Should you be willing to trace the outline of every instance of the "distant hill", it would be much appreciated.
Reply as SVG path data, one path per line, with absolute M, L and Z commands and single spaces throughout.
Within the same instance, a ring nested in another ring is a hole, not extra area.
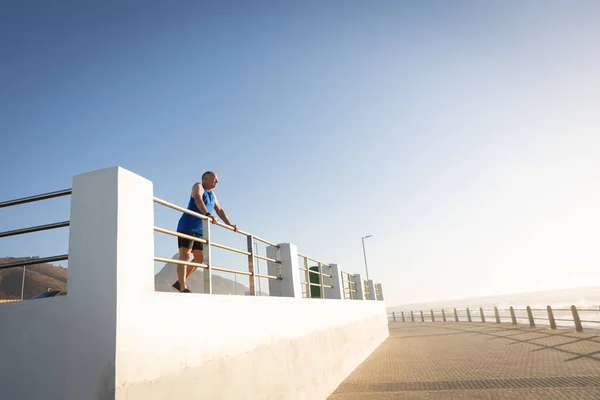
M 155 290 L 162 292 L 176 292 L 171 286 L 178 279 L 177 274 L 177 265 L 172 263 L 167 263 L 155 277 Z M 213 274 L 213 294 L 234 294 L 243 295 L 250 290 L 248 287 L 229 279 L 219 276 Z M 188 279 L 188 286 L 191 291 L 195 293 L 203 293 L 204 285 L 204 269 L 199 269 Z M 174 254 L 171 258 L 177 259 L 178 254 Z
M 45 263 L 27 266 L 25 272 L 24 299 L 28 299 L 40 293 L 45 292 L 50 288 L 52 290 L 65 290 L 67 287 L 67 269 Z M 23 274 L 23 267 L 17 267 L 8 269 L 0 270 L 0 299 L 21 299 L 21 293 Z M 6 257 L 0 259 L 0 264 L 9 263 L 24 260 L 29 260 L 30 257 Z
M 67 283 L 68 269 L 45 263 L 25 267 L 24 299 L 28 299 L 47 290 L 67 290 Z M 9 269 L 0 270 L 0 299 L 20 299 L 23 274 L 23 266 Z M 249 287 L 220 276 L 213 275 L 213 294 L 221 294 L 244 295 L 249 291 Z M 167 263 L 155 277 L 155 290 L 163 292 L 175 292 L 171 286 L 177 279 L 177 270 L 175 264 Z M 202 293 L 204 285 L 204 270 L 197 270 L 189 279 L 188 286 L 194 293 Z M 0 264 L 9 263 L 22 260 L 29 260 L 31 257 L 0 257 Z M 173 258 L 178 257 L 174 254 Z

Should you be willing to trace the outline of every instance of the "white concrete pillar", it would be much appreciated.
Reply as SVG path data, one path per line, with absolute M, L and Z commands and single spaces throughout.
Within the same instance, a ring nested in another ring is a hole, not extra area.
M 281 263 L 280 265 L 272 262 L 268 262 L 268 274 L 277 276 L 281 273 L 281 280 L 269 279 L 269 288 L 270 296 L 289 297 L 302 298 L 302 291 L 299 274 L 298 257 L 297 246 L 289 243 L 278 244 L 279 248 L 272 246 L 267 246 L 267 257 L 279 260 Z
M 381 283 L 380 283 L 375 284 L 375 285 L 378 295 L 376 300 L 381 301 L 385 300 L 384 299 L 382 288 L 382 287 Z
M 369 291 L 368 295 L 367 300 L 376 300 L 376 297 L 374 284 L 373 280 L 368 280 L 367 283 L 368 291 Z
M 127 339 L 119 340 L 119 332 L 128 330 L 128 324 L 135 324 L 135 310 L 148 305 L 143 303 L 154 290 L 153 268 L 154 246 L 153 229 L 154 221 L 153 198 L 153 187 L 151 182 L 120 167 L 115 167 L 78 175 L 73 178 L 69 238 L 69 268 L 67 325 L 64 329 L 68 338 L 66 399 L 114 399 L 118 380 L 116 367 L 119 350 L 128 346 Z
M 354 274 L 353 276 L 352 274 L 352 279 L 355 283 L 354 287 L 356 291 L 356 293 L 354 293 L 354 300 L 364 300 L 363 280 L 360 274 Z
M 331 275 L 331 278 L 324 278 L 324 284 L 334 286 L 331 288 L 324 288 L 324 298 L 329 299 L 344 299 L 343 292 L 341 270 L 337 264 L 329 264 L 329 268 L 325 267 L 324 270 L 329 270 L 329 272 L 325 272 Z

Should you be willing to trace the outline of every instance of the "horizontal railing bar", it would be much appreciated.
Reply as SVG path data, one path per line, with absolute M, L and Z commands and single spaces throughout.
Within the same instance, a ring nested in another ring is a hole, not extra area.
M 596 321 L 584 320 L 580 320 L 580 322 L 591 323 L 600 324 L 600 321 Z
M 197 263 L 186 261 L 172 259 L 161 257 L 155 256 L 154 259 L 155 261 L 171 263 L 182 265 L 194 266 L 206 269 L 209 267 L 205 264 Z M 228 272 L 237 274 L 248 275 L 248 276 L 252 275 L 250 272 L 246 271 L 235 270 L 216 266 L 211 266 L 211 269 L 217 271 Z
M 331 278 L 332 276 L 333 275 L 322 273 L 321 274 L 322 276 Z
M 155 231 L 175 236 L 198 242 L 205 244 L 208 244 L 207 240 L 203 239 L 204 238 L 196 237 L 192 236 L 178 232 L 173 231 L 155 226 L 154 229 Z
M 254 275 L 258 277 L 270 279 L 280 280 L 281 279 L 280 277 L 266 274 L 255 273 Z
M 257 254 L 253 255 L 257 258 L 270 262 L 277 263 L 277 264 L 281 264 L 281 262 L 277 260 L 270 258 L 261 256 Z
M 31 227 L 14 230 L 2 232 L 0 232 L 0 238 L 35 232 L 67 227 L 70 225 L 70 221 L 59 222 L 50 224 L 42 225 Z
M 251 253 L 247 251 L 241 250 L 228 246 L 214 242 L 211 242 L 210 245 L 215 247 L 231 251 L 241 254 L 247 255 L 251 255 Z
M 273 246 L 279 248 L 279 246 L 278 245 L 274 243 L 261 238 L 257 236 L 253 236 L 254 239 L 268 245 Z
M 201 219 L 206 220 L 210 220 L 211 218 L 201 214 L 194 212 L 190 210 L 176 205 L 153 196 L 153 201 L 157 203 L 176 210 Z M 244 231 L 240 230 L 235 231 L 234 227 L 218 221 L 215 225 L 219 226 L 246 236 L 253 236 L 255 240 L 257 240 L 263 243 L 268 244 L 272 246 L 279 247 L 273 243 Z
M 0 270 L 5 269 L 24 266 L 40 264 L 41 263 L 50 263 L 52 262 L 68 260 L 68 253 L 63 255 L 32 259 L 24 261 L 18 261 L 4 264 L 0 264 Z
M 164 262 L 168 263 L 172 263 L 182 265 L 195 266 L 200 268 L 207 269 L 208 267 L 206 264 L 196 263 L 188 261 L 179 260 L 167 258 L 163 257 L 155 256 L 154 261 Z
M 572 317 L 571 319 L 563 319 L 555 318 L 555 321 L 560 321 L 573 322 L 573 321 Z
M 225 268 L 221 267 L 216 267 L 218 266 L 211 265 L 211 269 L 213 270 L 238 274 L 250 276 L 253 274 L 248 271 L 243 271 Z
M 0 202 L 0 208 L 12 206 L 38 201 L 59 197 L 69 195 L 72 193 L 72 189 L 66 189 L 64 190 L 56 191 L 38 195 L 16 199 L 3 202 Z
M 298 253 L 298 256 L 315 262 L 320 263 L 325 266 L 330 267 L 328 264 L 316 259 L 310 257 L 302 254 Z
M 322 287 L 321 286 L 324 288 L 333 288 L 333 286 L 331 285 L 324 285 L 313 283 L 311 281 L 310 286 Z

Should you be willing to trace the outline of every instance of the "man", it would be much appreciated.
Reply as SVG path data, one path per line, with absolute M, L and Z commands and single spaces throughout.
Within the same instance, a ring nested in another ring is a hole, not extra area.
M 225 212 L 218 202 L 215 195 L 212 191 L 216 186 L 218 182 L 218 178 L 215 172 L 207 171 L 202 176 L 202 183 L 197 182 L 193 185 L 190 199 L 188 204 L 187 209 L 199 214 L 207 216 L 211 219 L 214 225 L 218 222 L 217 216 L 213 215 L 214 212 L 227 224 L 233 227 L 236 232 L 238 229 L 236 225 L 231 224 Z M 203 244 L 199 242 L 184 238 L 178 237 L 179 260 L 185 261 L 189 261 L 190 254 L 194 254 L 193 262 L 198 263 L 203 263 Z M 202 219 L 185 213 L 183 213 L 179 220 L 177 228 L 177 232 L 191 236 L 201 238 L 203 235 L 203 228 Z M 187 286 L 188 277 L 198 268 L 194 266 L 177 265 L 178 280 L 171 286 L 177 290 L 184 293 L 192 293 Z

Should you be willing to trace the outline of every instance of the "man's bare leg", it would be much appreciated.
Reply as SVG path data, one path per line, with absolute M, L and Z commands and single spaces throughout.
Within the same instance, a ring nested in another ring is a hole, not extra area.
M 180 292 L 187 288 L 187 277 L 188 275 L 187 271 L 189 267 L 186 265 L 181 265 L 180 263 L 177 267 L 178 280 L 180 288 Z M 179 247 L 179 260 L 184 261 L 189 261 L 189 257 L 192 252 L 192 249 L 183 247 Z
M 197 263 L 203 263 L 203 251 L 201 250 L 192 250 L 192 253 L 194 257 L 192 262 Z M 198 267 L 194 266 L 188 266 L 187 269 L 186 280 L 196 271 Z

